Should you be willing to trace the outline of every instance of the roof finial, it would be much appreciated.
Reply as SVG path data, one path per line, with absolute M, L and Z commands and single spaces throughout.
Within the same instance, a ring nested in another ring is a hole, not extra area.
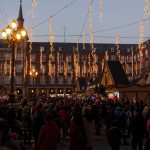
M 20 4 L 22 4 L 22 0 L 20 0 Z

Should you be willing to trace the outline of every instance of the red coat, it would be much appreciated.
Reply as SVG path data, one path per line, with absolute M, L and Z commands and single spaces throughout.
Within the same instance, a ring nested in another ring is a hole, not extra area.
M 84 126 L 79 126 L 74 123 L 72 123 L 70 127 L 70 129 L 69 134 L 71 139 L 70 144 L 70 150 L 85 150 L 85 147 L 86 143 L 82 144 L 79 144 L 78 141 L 78 137 L 80 136 L 80 132 L 84 132 L 83 133 L 85 137 L 83 138 L 86 139 L 86 135 Z
M 60 130 L 56 123 L 54 121 L 50 121 L 48 122 L 44 125 L 42 127 L 40 132 L 38 146 L 39 150 L 56 150 L 57 148 L 57 144 L 59 140 L 60 136 Z

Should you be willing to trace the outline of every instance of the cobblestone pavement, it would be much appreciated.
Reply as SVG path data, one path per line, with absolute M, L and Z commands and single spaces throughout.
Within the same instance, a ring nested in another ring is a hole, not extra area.
M 101 134 L 99 135 L 95 135 L 94 140 L 94 146 L 93 150 L 111 150 L 111 149 L 107 142 L 107 139 L 104 128 L 102 131 L 101 129 Z M 61 138 L 61 139 L 58 145 L 57 150 L 69 150 L 69 144 L 70 140 L 68 139 Z M 126 146 L 122 145 L 121 146 L 120 150 L 132 150 L 131 147 L 131 139 L 127 139 L 127 142 L 130 144 Z M 34 150 L 34 145 L 32 144 L 33 145 L 29 146 L 26 145 L 28 150 Z

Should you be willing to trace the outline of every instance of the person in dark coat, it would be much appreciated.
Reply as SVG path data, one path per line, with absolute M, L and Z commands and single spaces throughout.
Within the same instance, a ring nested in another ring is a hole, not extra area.
M 133 150 L 137 150 L 138 147 L 138 150 L 143 150 L 143 142 L 144 138 L 145 128 L 146 124 L 145 126 L 145 121 L 142 115 L 142 111 L 139 109 L 135 109 L 134 111 L 134 115 L 133 119 L 131 123 L 131 127 L 132 139 L 132 148 Z
M 68 149 L 73 150 L 86 150 L 86 144 L 87 142 L 85 126 L 84 126 L 82 114 L 79 112 L 74 112 L 73 118 L 71 124 L 69 132 L 70 138 L 70 148 Z
M 40 131 L 42 126 L 44 125 L 45 121 L 44 120 L 43 105 L 41 104 L 39 104 L 37 110 L 34 114 L 33 119 L 32 129 L 34 138 L 35 138 L 35 150 L 39 149 L 37 148 L 38 144 L 38 140 Z
M 13 139 L 10 133 L 10 128 L 6 120 L 5 120 L 1 118 L 0 119 L 0 145 L 4 147 L 10 148 L 12 150 L 21 150 L 21 149 L 18 143 L 15 139 Z
M 51 113 L 48 113 L 46 117 L 46 121 L 45 125 L 42 126 L 39 136 L 38 145 L 38 149 L 41 150 L 55 150 L 57 149 L 57 145 L 59 141 L 60 137 L 60 130 L 58 126 L 55 122 L 54 117 Z
M 119 128 L 117 126 L 117 122 L 116 121 L 112 121 L 112 124 L 108 131 L 107 136 L 108 140 L 108 144 L 109 144 L 112 150 L 120 150 L 121 140 L 121 132 Z

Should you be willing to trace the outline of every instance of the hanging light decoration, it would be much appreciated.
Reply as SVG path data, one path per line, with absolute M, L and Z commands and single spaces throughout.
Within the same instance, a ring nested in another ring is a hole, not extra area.
M 48 75 L 52 78 L 53 73 L 52 68 L 52 64 L 50 58 L 48 64 L 49 64 L 48 67 L 49 65 L 48 71 Z
M 31 56 L 32 52 L 32 27 L 30 27 L 29 32 L 29 37 L 30 41 L 29 48 L 29 56 L 30 54 L 29 59 L 29 63 L 30 61 L 29 67 L 31 71 L 32 65 L 32 54 Z
M 68 57 L 66 55 L 66 59 L 64 63 L 64 75 L 65 79 L 67 79 L 68 69 Z
M 105 54 L 105 60 L 108 61 L 109 61 L 108 49 L 107 51 L 106 49 Z
M 32 0 L 32 7 L 30 11 L 28 11 L 28 15 L 32 17 L 35 17 L 34 8 L 35 7 L 37 6 L 37 1 L 36 0 Z
M 139 27 L 140 35 L 138 43 L 139 56 L 140 58 L 139 57 L 140 67 L 140 74 L 142 73 L 142 69 L 143 55 L 143 49 L 147 46 L 143 45 L 144 35 L 143 36 L 144 28 L 144 27 L 142 19 L 140 19 L 140 23 Z
M 103 15 L 103 11 L 102 0 L 100 0 L 100 22 L 102 19 Z
M 103 71 L 104 67 L 104 58 L 102 61 L 102 67 L 101 65 Z
M 85 25 L 83 28 L 82 35 L 83 47 L 84 51 L 85 49 Z
M 5 60 L 4 65 L 4 75 L 7 75 L 7 68 L 8 68 L 7 64 L 7 60 Z
M 144 8 L 145 13 L 144 16 L 146 18 L 148 18 L 150 15 L 150 4 L 149 0 L 145 0 L 145 4 L 146 4 Z
M 59 52 L 57 52 L 57 77 L 59 77 L 60 66 L 59 57 Z
M 28 73 L 28 64 L 27 55 L 26 57 L 26 65 L 24 69 L 24 79 Z
M 42 61 L 43 57 L 43 51 L 44 51 L 43 47 L 40 47 L 40 66 L 41 70 L 43 67 L 43 63 L 42 65 L 43 59 Z
M 131 51 L 132 61 L 132 80 L 134 76 L 134 54 L 133 47 L 131 47 Z
M 95 49 L 94 48 L 94 44 L 93 46 L 94 39 L 92 27 L 92 5 L 90 3 L 89 10 L 89 22 L 90 36 L 90 42 L 91 50 Z
M 52 15 L 50 18 L 50 23 L 49 27 L 50 31 L 50 38 L 49 36 L 50 40 L 50 53 L 49 57 L 52 58 L 54 49 L 53 41 L 54 39 L 52 28 Z
M 119 35 L 117 33 L 116 38 L 116 54 L 118 58 L 119 62 L 120 60 L 120 54 L 119 41 Z

